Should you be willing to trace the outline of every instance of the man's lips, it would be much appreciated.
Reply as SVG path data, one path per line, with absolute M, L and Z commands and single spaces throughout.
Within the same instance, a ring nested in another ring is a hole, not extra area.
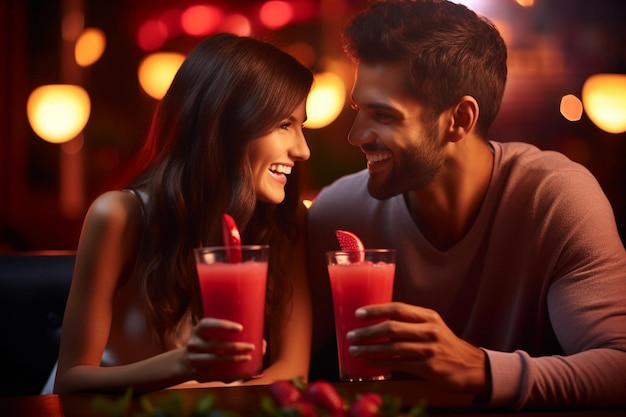
M 369 170 L 371 170 L 376 166 L 387 160 L 392 158 L 392 154 L 388 152 L 378 152 L 376 153 L 366 153 L 367 162 L 367 166 Z
M 387 152 L 383 153 L 366 153 L 366 156 L 368 163 L 377 162 L 379 162 L 390 158 L 393 156 L 389 153 Z

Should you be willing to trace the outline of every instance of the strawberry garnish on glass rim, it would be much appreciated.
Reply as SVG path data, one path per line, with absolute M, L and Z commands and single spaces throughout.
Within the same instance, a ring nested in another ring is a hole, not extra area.
M 242 261 L 241 236 L 235 221 L 229 214 L 223 212 L 222 219 L 223 245 L 227 247 L 228 261 L 231 263 L 238 263 Z
M 336 230 L 335 233 L 340 246 L 341 250 L 348 252 L 357 252 L 349 255 L 352 262 L 360 262 L 364 261 L 364 255 L 363 251 L 365 250 L 363 243 L 357 235 L 351 232 L 343 230 Z

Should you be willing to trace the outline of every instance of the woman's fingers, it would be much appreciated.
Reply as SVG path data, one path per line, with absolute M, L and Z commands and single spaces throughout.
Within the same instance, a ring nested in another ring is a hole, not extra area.
M 221 354 L 202 352 L 189 352 L 188 356 L 190 363 L 196 367 L 200 368 L 204 365 L 205 366 L 210 366 L 211 363 L 222 362 L 245 362 L 251 360 L 251 355 L 247 354 Z
M 243 326 L 239 323 L 227 320 L 222 319 L 210 318 L 202 318 L 195 327 L 198 329 L 222 329 L 226 330 L 239 331 L 243 330 Z

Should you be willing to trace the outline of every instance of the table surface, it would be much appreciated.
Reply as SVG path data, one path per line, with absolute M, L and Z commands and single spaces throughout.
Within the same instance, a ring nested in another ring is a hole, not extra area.
M 503 412 L 477 412 L 471 408 L 471 396 L 440 391 L 425 383 L 418 381 L 383 381 L 372 383 L 336 383 L 332 384 L 346 397 L 353 399 L 357 394 L 373 391 L 394 396 L 400 399 L 405 411 L 424 401 L 428 407 L 427 414 L 431 416 L 482 416 L 497 417 L 501 416 L 534 417 L 626 417 L 626 409 L 533 411 L 509 413 Z M 88 417 L 102 415 L 93 412 L 94 398 L 118 401 L 122 396 L 107 396 L 83 393 L 83 394 L 0 397 L 0 417 Z M 233 410 L 239 412 L 241 416 L 248 416 L 251 410 L 258 409 L 261 397 L 268 394 L 267 386 L 234 386 L 230 387 L 182 389 L 157 391 L 142 397 L 153 404 L 165 397 L 171 397 L 173 393 L 177 393 L 182 401 L 184 409 L 188 411 L 201 399 L 210 395 L 214 397 L 216 407 L 225 410 Z M 141 411 L 140 399 L 136 396 L 132 401 L 131 411 Z

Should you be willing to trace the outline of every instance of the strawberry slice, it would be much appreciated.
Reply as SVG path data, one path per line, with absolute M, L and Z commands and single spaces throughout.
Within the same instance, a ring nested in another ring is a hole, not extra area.
M 352 252 L 359 252 L 354 254 L 351 254 L 350 258 L 351 262 L 360 262 L 364 261 L 364 255 L 363 251 L 365 250 L 364 246 L 362 242 L 357 235 L 351 232 L 343 230 L 336 230 L 335 233 L 340 246 L 343 251 Z
M 228 259 L 230 263 L 238 263 L 242 261 L 241 240 L 241 236 L 235 221 L 229 214 L 223 212 L 222 219 L 223 243 L 228 249 Z

